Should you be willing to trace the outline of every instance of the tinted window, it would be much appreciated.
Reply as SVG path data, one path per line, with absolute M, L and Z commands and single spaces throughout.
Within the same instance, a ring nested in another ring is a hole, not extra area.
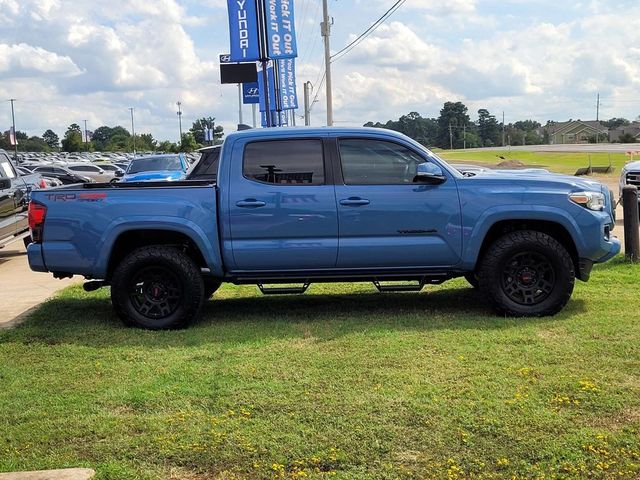
M 243 173 L 246 178 L 260 182 L 289 185 L 303 184 L 310 185 L 317 185 L 324 184 L 325 178 L 323 159 L 323 149 L 321 140 L 287 140 L 283 141 L 255 142 L 249 144 L 245 147 L 243 169 Z
M 53 173 L 54 169 L 51 167 L 38 167 L 33 170 L 35 171 L 45 173 Z
M 364 185 L 397 184 L 409 184 L 413 182 L 417 172 L 417 165 L 426 161 L 421 156 L 402 146 L 392 142 L 363 139 L 344 139 L 339 141 L 342 171 L 345 184 Z
M 60 168 L 55 168 L 55 167 L 52 169 L 53 173 L 60 174 L 66 174 L 68 173 L 64 170 Z
M 128 168 L 127 173 L 131 174 L 150 171 L 182 171 L 182 164 L 178 156 L 171 156 L 169 157 L 152 157 L 133 160 Z
M 7 156 L 5 155 L 0 155 L 0 178 L 7 178 L 12 179 L 17 176 Z
M 188 179 L 216 180 L 218 169 L 219 159 L 221 148 L 217 147 L 209 151 L 202 152 L 201 158 L 195 166 Z

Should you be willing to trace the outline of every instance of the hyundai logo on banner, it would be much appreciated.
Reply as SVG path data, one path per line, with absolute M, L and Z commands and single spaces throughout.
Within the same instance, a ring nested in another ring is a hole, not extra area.
M 253 82 L 249 83 L 243 83 L 242 90 L 243 88 L 243 104 L 256 104 L 260 103 L 259 85 L 258 82 Z
M 278 68 L 279 88 L 281 107 L 282 110 L 294 109 L 298 108 L 298 104 L 296 87 L 295 68 L 295 59 L 291 58 L 292 59 L 286 59 L 278 60 Z
M 260 59 L 258 35 L 258 24 L 256 6 L 255 0 L 227 0 L 228 4 L 228 9 L 231 51 L 230 56 L 230 62 L 238 62 L 255 61 Z
M 297 57 L 297 45 L 295 31 L 293 0 L 265 0 L 267 35 L 267 42 L 269 57 L 273 59 Z

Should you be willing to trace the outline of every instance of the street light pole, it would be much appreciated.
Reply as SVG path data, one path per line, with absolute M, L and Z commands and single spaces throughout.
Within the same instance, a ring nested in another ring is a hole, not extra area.
M 11 105 L 12 121 L 14 140 L 14 159 L 17 163 L 18 155 L 18 150 L 17 133 L 15 124 L 14 103 L 17 100 L 12 98 L 10 101 Z
M 85 151 L 89 152 L 88 151 L 88 134 L 87 125 L 87 121 L 85 118 L 84 123 L 84 135 Z
M 331 26 L 329 20 L 327 0 L 323 0 L 323 21 L 321 24 L 321 34 L 324 40 L 325 66 L 326 95 L 327 109 L 327 125 L 332 127 L 333 123 L 332 87 L 331 67 L 330 46 L 330 34 Z
M 132 107 L 129 108 L 131 115 L 131 126 L 132 130 L 133 146 L 133 154 L 135 157 L 136 152 L 135 141 L 135 136 L 134 117 L 134 108 Z
M 181 147 L 182 145 L 182 124 L 181 119 L 182 115 L 181 106 L 181 101 L 179 101 L 175 103 L 178 107 L 178 111 L 177 113 L 179 120 L 179 143 Z

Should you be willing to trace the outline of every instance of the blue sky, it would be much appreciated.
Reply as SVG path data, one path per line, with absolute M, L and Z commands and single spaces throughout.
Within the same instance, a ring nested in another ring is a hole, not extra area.
M 445 100 L 465 102 L 473 119 L 481 107 L 509 121 L 530 118 L 540 121 L 596 118 L 596 94 L 601 93 L 601 118 L 620 116 L 636 118 L 640 113 L 640 2 L 628 0 L 611 1 L 489 0 L 407 0 L 400 10 L 355 49 L 333 65 L 335 124 L 360 125 L 367 121 L 385 121 L 415 110 L 425 116 L 436 116 Z M 129 106 L 136 109 L 136 131 L 153 133 L 156 138 L 178 140 L 178 126 L 175 102 L 181 100 L 186 125 L 200 116 L 212 115 L 229 131 L 237 121 L 237 94 L 234 86 L 220 85 L 217 55 L 228 50 L 226 0 L 75 0 L 0 0 L 0 99 L 16 98 L 17 128 L 38 135 L 50 127 L 62 135 L 67 125 L 87 119 L 90 129 L 104 124 L 129 126 Z M 300 96 L 303 82 L 312 81 L 318 100 L 312 111 L 312 124 L 324 124 L 324 89 L 319 85 L 323 70 L 322 43 L 320 35 L 321 0 L 294 0 L 298 35 L 298 84 Z M 331 41 L 334 52 L 346 45 L 393 4 L 392 0 L 330 0 L 329 6 L 334 22 Z M 0 123 L 8 127 L 10 120 L 9 103 L 0 103 Z M 250 120 L 250 108 L 245 108 L 245 121 Z

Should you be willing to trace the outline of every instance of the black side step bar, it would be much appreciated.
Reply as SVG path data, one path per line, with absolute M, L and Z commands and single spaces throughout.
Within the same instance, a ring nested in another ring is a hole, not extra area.
M 378 289 L 379 292 L 417 292 L 422 290 L 425 284 L 424 279 L 420 280 L 417 284 L 404 284 L 386 285 L 382 285 L 377 279 L 373 281 L 374 286 Z
M 260 290 L 262 294 L 267 295 L 274 295 L 281 294 L 279 295 L 290 294 L 302 294 L 306 292 L 310 285 L 310 282 L 305 282 L 302 286 L 298 287 L 279 287 L 267 288 L 261 283 L 256 284 Z

